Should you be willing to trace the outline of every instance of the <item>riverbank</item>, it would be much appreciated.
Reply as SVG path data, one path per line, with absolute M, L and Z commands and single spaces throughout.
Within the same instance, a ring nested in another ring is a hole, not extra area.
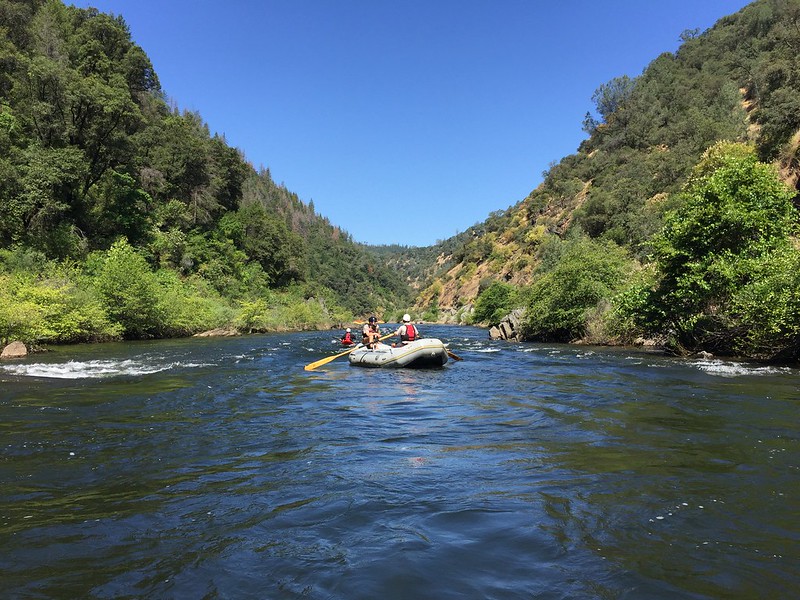
M 346 327 L 355 328 L 359 326 L 354 323 L 334 324 L 327 323 L 305 324 L 299 327 L 291 327 L 287 325 L 261 329 L 252 328 L 244 331 L 232 325 L 218 327 L 193 334 L 177 336 L 151 337 L 147 340 L 158 340 L 219 337 L 235 337 L 268 333 L 295 333 L 321 331 L 343 331 Z M 23 359 L 30 355 L 46 353 L 49 346 L 66 347 L 81 343 L 88 343 L 84 340 L 68 343 L 37 344 L 20 340 L 13 340 L 6 344 L 0 344 L 0 360 L 8 360 Z M 87 342 L 98 344 L 129 341 L 145 341 L 143 340 L 125 340 L 118 338 L 91 340 Z

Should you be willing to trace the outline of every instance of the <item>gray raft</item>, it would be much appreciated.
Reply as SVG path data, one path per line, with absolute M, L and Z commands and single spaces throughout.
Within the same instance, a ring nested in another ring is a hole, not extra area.
M 442 367 L 448 360 L 447 349 L 441 340 L 433 338 L 423 338 L 394 348 L 384 344 L 379 344 L 372 350 L 360 345 L 348 355 L 350 365 L 368 367 L 409 368 L 423 368 Z

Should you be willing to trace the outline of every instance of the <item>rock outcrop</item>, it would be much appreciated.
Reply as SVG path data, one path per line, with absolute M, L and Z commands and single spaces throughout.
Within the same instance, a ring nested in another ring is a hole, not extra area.
M 490 328 L 489 333 L 491 339 L 501 339 L 515 341 L 523 341 L 522 324 L 524 317 L 524 309 L 516 309 L 503 318 L 499 324 Z

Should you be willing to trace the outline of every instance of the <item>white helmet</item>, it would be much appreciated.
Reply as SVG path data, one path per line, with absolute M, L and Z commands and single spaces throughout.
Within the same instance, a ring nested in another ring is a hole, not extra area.
M 407 313 L 403 315 L 402 320 L 405 324 L 405 322 L 410 322 L 411 320 L 411 318 L 409 314 Z
M 351 331 L 350 327 L 349 329 L 348 327 L 346 330 L 347 333 L 350 333 Z

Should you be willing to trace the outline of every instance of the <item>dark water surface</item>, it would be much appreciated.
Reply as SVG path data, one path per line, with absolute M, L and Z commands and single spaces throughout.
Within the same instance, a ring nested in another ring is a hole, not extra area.
M 301 367 L 339 349 L 330 342 L 339 332 L 149 342 L 72 347 L 0 366 L 0 591 L 3 598 L 104 598 L 531 599 L 794 598 L 800 589 L 800 370 L 728 362 L 682 360 L 618 349 L 492 342 L 477 328 L 428 326 L 422 332 L 443 339 L 463 359 L 438 370 L 372 370 L 350 367 L 344 357 L 312 373 Z

